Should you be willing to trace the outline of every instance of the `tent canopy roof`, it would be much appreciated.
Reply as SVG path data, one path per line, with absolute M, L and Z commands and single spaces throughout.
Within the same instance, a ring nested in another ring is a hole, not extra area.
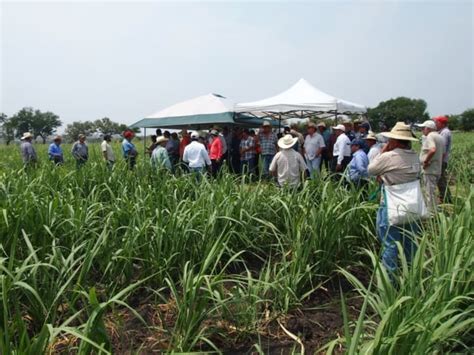
M 250 112 L 254 113 L 258 116 L 266 115 L 275 116 L 275 114 L 283 114 L 290 117 L 304 117 L 316 113 L 334 112 L 343 113 L 365 113 L 367 110 L 365 106 L 355 103 L 334 97 L 316 88 L 304 79 L 300 79 L 297 83 L 285 91 L 277 95 L 262 100 L 245 103 L 240 103 L 235 106 L 236 112 Z
M 264 123 L 262 119 L 234 113 L 234 103 L 222 96 L 217 94 L 208 94 L 188 100 L 176 104 L 148 116 L 130 126 L 132 127 L 145 128 L 190 128 L 201 129 L 217 125 L 238 125 L 248 127 L 257 127 Z M 272 122 L 273 126 L 277 123 Z

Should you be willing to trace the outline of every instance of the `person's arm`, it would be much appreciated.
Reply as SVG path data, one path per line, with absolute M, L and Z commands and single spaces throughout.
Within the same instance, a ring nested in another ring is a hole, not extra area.
M 368 174 L 372 176 L 378 176 L 385 172 L 387 162 L 390 160 L 390 157 L 387 157 L 387 154 L 380 154 L 371 161 L 368 166 Z
M 423 162 L 423 168 L 426 168 L 430 166 L 432 162 L 433 161 L 431 161 L 433 157 L 436 152 L 436 147 L 433 147 L 429 149 L 424 161 Z
M 71 151 L 71 153 L 75 159 L 78 159 L 77 152 L 77 142 L 73 144 Z
M 277 176 L 277 172 L 278 160 L 280 155 L 278 152 L 273 158 L 270 164 L 269 169 L 269 170 L 272 175 L 273 176 Z
M 168 152 L 166 150 L 162 152 L 163 163 L 164 167 L 170 171 L 172 170 L 172 166 L 170 160 Z
M 223 147 L 221 139 L 218 136 L 217 138 L 217 162 L 219 162 L 220 161 L 223 154 Z
M 203 155 L 204 160 L 207 166 L 211 166 L 211 161 L 209 157 L 209 155 L 206 149 L 202 149 L 201 151 Z
M 323 151 L 326 147 L 324 139 L 322 135 L 320 135 L 319 138 L 319 148 L 316 153 L 316 156 L 319 157 L 320 157 Z
M 183 162 L 188 163 L 189 163 L 189 157 L 188 159 L 189 151 L 189 150 L 185 148 L 183 152 L 183 154 L 182 158 Z

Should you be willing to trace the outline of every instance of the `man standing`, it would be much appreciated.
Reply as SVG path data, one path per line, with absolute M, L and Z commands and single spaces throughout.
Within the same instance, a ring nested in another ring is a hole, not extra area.
M 182 161 L 183 158 L 184 150 L 187 145 L 190 144 L 191 140 L 190 136 L 186 129 L 182 129 L 181 134 L 181 140 L 179 146 L 179 156 Z
M 354 140 L 356 138 L 355 133 L 353 129 L 353 125 L 351 120 L 349 118 L 345 118 L 342 122 L 343 122 L 343 126 L 345 127 L 344 132 L 350 141 Z
M 265 179 L 269 177 L 269 168 L 272 161 L 276 153 L 277 142 L 278 140 L 276 134 L 272 132 L 271 125 L 269 121 L 264 121 L 263 123 L 261 132 L 259 132 L 258 137 L 258 142 L 260 146 L 261 152 L 261 156 L 263 164 L 263 170 L 262 175 Z
M 223 156 L 223 152 L 222 141 L 219 136 L 219 132 L 213 128 L 210 133 L 211 137 L 211 141 L 209 145 L 209 157 L 211 161 L 211 175 L 215 178 L 218 174 L 220 169 L 222 156 Z
M 368 148 L 369 148 L 368 157 L 369 163 L 373 161 L 378 155 L 380 155 L 382 149 L 382 145 L 381 144 L 377 142 L 377 138 L 374 132 L 370 131 L 364 139 Z
M 323 150 L 326 146 L 323 138 L 316 130 L 316 125 L 312 122 L 308 122 L 307 129 L 308 133 L 305 139 L 304 144 L 304 154 L 309 171 L 311 179 L 314 179 L 320 172 L 321 155 Z
M 199 139 L 199 135 L 196 131 L 191 134 L 191 143 L 187 145 L 184 149 L 183 156 L 183 161 L 188 164 L 190 171 L 195 173 L 204 174 L 206 166 L 211 166 L 211 161 L 209 157 L 208 153 L 204 145 L 198 141 Z
M 76 168 L 80 168 L 87 162 L 88 158 L 88 147 L 86 143 L 85 142 L 86 138 L 84 134 L 80 134 L 77 141 L 73 144 L 71 152 L 73 156 L 76 161 Z
M 255 147 L 256 147 L 254 139 L 250 136 L 250 132 L 248 129 L 244 129 L 242 133 L 242 138 L 240 144 L 241 170 L 242 174 L 243 173 L 247 172 L 251 174 L 255 174 L 255 169 L 256 163 L 255 158 L 256 154 Z
M 50 162 L 51 161 L 56 165 L 61 165 L 64 163 L 63 152 L 61 145 L 62 140 L 61 136 L 58 135 L 54 137 L 53 143 L 51 143 L 48 149 L 48 154 Z
M 292 187 L 297 187 L 300 183 L 302 173 L 306 171 L 307 167 L 301 154 L 293 149 L 292 148 L 297 142 L 298 138 L 288 134 L 278 140 L 278 145 L 281 149 L 274 157 L 270 165 L 269 170 L 273 175 L 277 176 L 278 184 L 282 187 L 286 185 Z
M 410 141 L 417 141 L 413 138 L 410 127 L 402 122 L 398 122 L 391 131 L 382 134 L 388 138 L 388 142 L 382 150 L 381 154 L 377 157 L 368 165 L 368 174 L 374 176 L 385 185 L 396 185 L 411 182 L 418 179 L 420 171 L 420 162 L 417 153 L 410 148 Z M 414 221 L 400 226 L 389 225 L 387 207 L 382 199 L 377 215 L 376 223 L 377 229 L 377 235 L 382 243 L 382 263 L 389 272 L 393 273 L 398 268 L 398 250 L 397 241 L 402 246 L 407 262 L 410 262 L 415 253 L 416 246 L 413 241 L 413 234 L 418 232 L 418 221 Z
M 440 198 L 442 202 L 452 203 L 451 193 L 448 185 L 447 176 L 447 170 L 448 164 L 452 143 L 452 138 L 450 129 L 447 127 L 448 121 L 448 117 L 444 116 L 440 116 L 435 118 L 434 119 L 439 133 L 444 139 L 445 143 L 445 147 L 443 156 L 442 165 L 441 175 L 438 181 L 438 187 L 440 194 Z
M 305 137 L 298 131 L 298 127 L 299 128 L 297 123 L 292 123 L 290 126 L 290 130 L 289 132 L 293 137 L 298 139 L 297 142 L 297 143 L 294 147 L 295 150 L 299 152 L 303 155 L 304 154 L 303 152 Z
M 133 170 L 136 163 L 136 158 L 138 154 L 134 144 L 133 145 L 132 140 L 134 137 L 134 132 L 130 130 L 126 130 L 123 134 L 124 139 L 122 143 L 122 150 L 124 159 L 127 161 L 128 166 L 130 170 Z M 158 129 L 157 132 L 158 134 Z
M 25 132 L 21 138 L 22 142 L 20 148 L 23 161 L 25 167 L 29 167 L 35 165 L 38 161 L 36 152 L 31 142 L 33 137 L 31 133 L 29 132 Z
M 340 124 L 332 128 L 337 138 L 333 150 L 333 156 L 331 164 L 332 168 L 331 169 L 333 173 L 339 173 L 343 172 L 349 163 L 351 159 L 351 149 L 349 145 L 350 141 L 344 132 L 345 132 L 345 125 Z
M 156 141 L 156 146 L 152 153 L 150 161 L 153 168 L 158 169 L 167 169 L 168 171 L 172 171 L 172 166 L 167 149 L 165 147 L 169 139 L 164 136 L 159 136 Z
M 368 173 L 368 167 L 369 161 L 366 154 L 363 149 L 364 141 L 361 139 L 355 139 L 350 143 L 352 154 L 352 158 L 349 164 L 349 177 L 350 181 L 358 187 L 361 187 L 367 183 Z
M 326 126 L 325 122 L 319 122 L 316 126 L 319 131 L 319 132 L 323 138 L 325 146 L 322 151 L 321 157 L 320 170 L 321 171 L 323 170 L 322 169 L 323 164 L 328 172 L 329 170 L 329 166 L 331 157 L 330 156 L 329 145 L 330 147 L 330 138 L 331 134 L 329 130 Z
M 422 128 L 423 134 L 425 136 L 421 148 L 420 159 L 423 169 L 423 181 L 425 189 L 425 197 L 428 207 L 432 213 L 436 211 L 437 205 L 436 193 L 435 192 L 438 181 L 441 175 L 442 167 L 442 163 L 445 146 L 445 142 L 443 138 L 436 130 L 436 126 L 435 122 L 431 120 L 427 120 L 422 124 L 417 126 Z
M 113 166 L 115 162 L 115 156 L 112 148 L 110 144 L 111 140 L 111 135 L 109 134 L 105 134 L 103 138 L 104 138 L 103 142 L 101 144 L 101 150 L 103 158 L 106 163 L 108 168 L 111 169 Z

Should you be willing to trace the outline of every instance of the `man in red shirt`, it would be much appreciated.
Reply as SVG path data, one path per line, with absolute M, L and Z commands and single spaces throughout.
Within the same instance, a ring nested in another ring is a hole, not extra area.
M 212 140 L 209 146 L 209 156 L 211 160 L 211 173 L 213 177 L 217 176 L 218 173 L 220 169 L 221 164 L 222 152 L 222 143 L 217 130 L 213 129 L 210 133 L 212 138 Z
M 191 138 L 189 134 L 186 129 L 184 129 L 181 131 L 181 135 L 182 137 L 179 146 L 179 152 L 180 160 L 182 160 L 184 152 L 185 147 L 191 142 Z

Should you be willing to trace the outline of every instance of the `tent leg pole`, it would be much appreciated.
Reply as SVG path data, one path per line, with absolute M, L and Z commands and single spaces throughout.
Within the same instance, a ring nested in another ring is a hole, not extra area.
M 144 128 L 144 157 L 146 154 L 146 128 Z

